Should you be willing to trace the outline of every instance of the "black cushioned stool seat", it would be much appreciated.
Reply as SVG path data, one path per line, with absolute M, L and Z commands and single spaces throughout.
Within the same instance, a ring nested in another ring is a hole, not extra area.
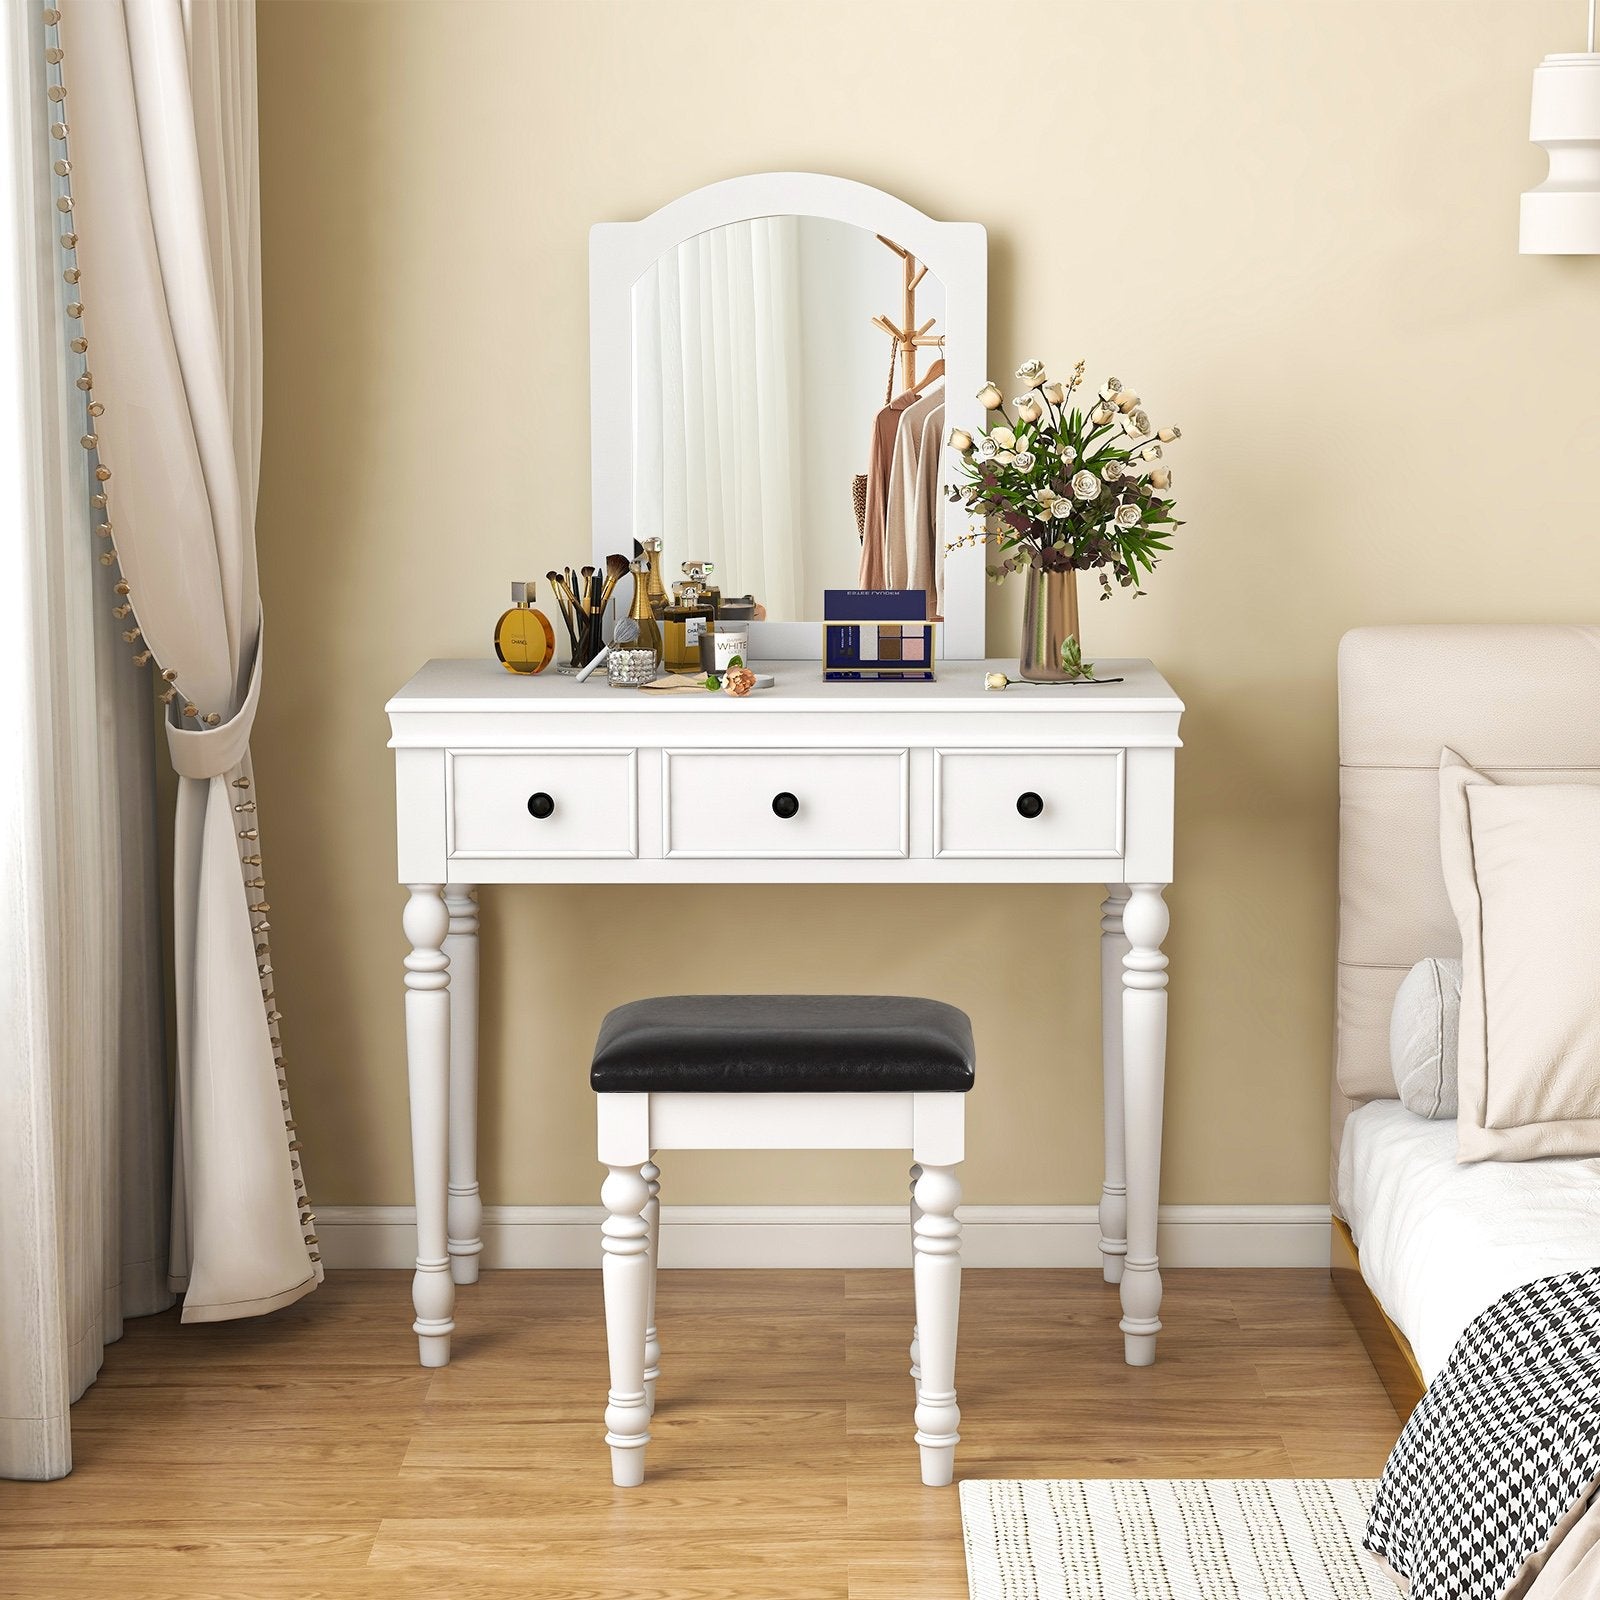
M 928 999 L 888 996 L 732 995 L 728 996 L 670 996 L 633 1002 L 610 1011 L 601 1025 L 591 1068 L 591 1087 L 597 1092 L 966 1092 L 974 1085 L 974 1045 L 969 1018 L 955 1006 Z

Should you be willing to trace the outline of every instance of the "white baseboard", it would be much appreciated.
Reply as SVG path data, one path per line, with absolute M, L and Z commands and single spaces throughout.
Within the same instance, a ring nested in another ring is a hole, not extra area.
M 907 1212 L 903 1206 L 662 1206 L 662 1266 L 708 1268 L 895 1267 L 910 1264 Z M 1303 1267 L 1328 1265 L 1330 1212 L 1326 1205 L 1177 1205 L 1160 1208 L 1161 1263 L 1173 1267 Z M 1093 1206 L 963 1205 L 963 1265 L 970 1267 L 1090 1267 L 1100 1265 L 1097 1213 Z M 598 1266 L 601 1206 L 489 1206 L 484 1211 L 482 1266 L 489 1268 L 585 1268 Z M 407 1206 L 323 1207 L 317 1209 L 316 1228 L 324 1264 L 332 1268 L 410 1268 L 415 1264 L 414 1209 Z

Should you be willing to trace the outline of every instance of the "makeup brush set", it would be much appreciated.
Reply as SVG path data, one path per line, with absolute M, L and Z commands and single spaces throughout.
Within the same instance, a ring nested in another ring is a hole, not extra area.
M 607 557 L 603 569 L 592 566 L 547 572 L 547 581 L 555 595 L 571 644 L 571 662 L 557 670 L 576 672 L 588 665 L 603 648 L 602 623 L 616 584 L 630 568 L 626 556 L 614 554 Z

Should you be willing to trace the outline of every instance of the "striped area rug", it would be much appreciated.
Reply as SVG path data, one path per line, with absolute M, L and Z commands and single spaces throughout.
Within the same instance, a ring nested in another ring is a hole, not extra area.
M 1397 1586 L 1360 1544 L 1376 1480 L 970 1480 L 960 1483 L 960 1496 L 971 1600 L 1396 1600 Z

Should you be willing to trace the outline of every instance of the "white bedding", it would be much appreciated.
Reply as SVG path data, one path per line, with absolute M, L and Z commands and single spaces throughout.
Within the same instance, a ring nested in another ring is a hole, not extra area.
M 1457 1164 L 1455 1122 L 1420 1119 L 1395 1101 L 1381 1099 L 1353 1112 L 1345 1128 L 1340 1160 L 1339 1201 L 1360 1252 L 1363 1277 L 1387 1312 L 1407 1337 L 1428 1382 L 1444 1366 L 1459 1335 L 1478 1313 L 1510 1289 L 1546 1276 L 1600 1264 L 1600 1158 Z

